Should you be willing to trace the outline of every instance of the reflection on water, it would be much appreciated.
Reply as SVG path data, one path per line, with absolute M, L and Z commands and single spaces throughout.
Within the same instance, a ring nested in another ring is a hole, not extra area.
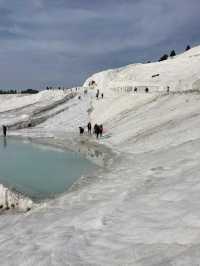
M 3 137 L 3 147 L 6 148 L 7 146 L 7 138 L 5 137 Z
M 101 146 L 96 147 L 92 145 L 88 145 L 88 143 L 80 143 L 78 150 L 77 148 L 77 152 L 78 152 L 85 155 L 88 159 L 97 165 L 103 168 L 108 166 L 110 162 L 110 158 L 113 156 L 114 156 L 108 148 L 106 150 L 105 146 L 104 148 L 100 147 Z

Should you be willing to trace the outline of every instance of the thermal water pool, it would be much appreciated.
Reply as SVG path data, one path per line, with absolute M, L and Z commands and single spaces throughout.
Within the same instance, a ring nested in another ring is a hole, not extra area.
M 54 196 L 67 190 L 78 178 L 92 170 L 96 167 L 88 160 L 77 153 L 69 151 L 63 151 L 45 146 L 41 145 L 36 145 L 28 141 L 19 140 L 8 137 L 6 138 L 0 138 L 0 183 L 8 187 L 23 193 L 34 199 L 43 199 Z

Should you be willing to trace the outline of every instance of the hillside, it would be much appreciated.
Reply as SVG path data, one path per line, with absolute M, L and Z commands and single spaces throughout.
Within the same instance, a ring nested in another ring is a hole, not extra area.
M 86 80 L 84 87 L 79 89 L 71 99 L 66 98 L 69 93 L 53 92 L 44 92 L 40 99 L 43 105 L 33 98 L 24 105 L 19 101 L 17 114 L 12 104 L 13 111 L 9 110 L 10 124 L 16 123 L 25 125 L 21 130 L 13 129 L 9 134 L 35 138 L 49 137 L 61 147 L 85 143 L 87 152 L 92 152 L 92 157 L 101 157 L 103 152 L 97 152 L 99 148 L 110 148 L 115 155 L 111 160 L 109 168 L 103 169 L 92 176 L 82 178 L 75 188 L 56 199 L 43 205 L 26 215 L 16 215 L 10 219 L 9 215 L 2 216 L 0 220 L 1 231 L 0 244 L 1 265 L 8 265 L 8 258 L 12 265 L 142 265 L 146 266 L 155 265 L 189 265 L 194 266 L 200 264 L 200 211 L 199 207 L 200 199 L 200 95 L 199 91 L 200 69 L 200 45 L 189 51 L 163 62 L 158 63 L 130 65 L 119 69 L 104 71 L 93 75 Z M 93 123 L 103 123 L 105 131 L 101 140 L 86 136 L 80 137 L 77 130 L 79 125 L 85 126 L 90 119 Z M 30 119 L 36 119 L 36 124 L 31 128 L 27 128 L 22 118 L 25 113 Z M 5 104 L 0 113 L 0 121 L 4 121 L 9 104 Z M 104 93 L 104 98 L 96 101 L 95 94 L 97 89 Z M 94 89 L 87 87 L 91 80 L 95 81 L 97 85 Z M 41 124 L 37 119 L 37 113 L 45 119 Z M 144 91 L 146 87 L 150 88 L 148 94 Z M 84 94 L 86 87 L 89 93 Z M 167 85 L 171 90 L 167 93 Z M 155 74 L 160 75 L 152 79 Z M 138 91 L 134 92 L 136 86 Z M 15 250 L 20 249 L 20 253 Z
M 182 54 L 176 56 L 165 61 L 146 64 L 134 64 L 123 67 L 116 69 L 104 71 L 93 75 L 83 84 L 88 87 L 89 81 L 94 80 L 100 89 L 108 91 L 107 90 L 111 89 L 116 90 L 120 88 L 126 89 L 128 87 L 136 87 L 142 91 L 145 86 L 149 88 L 150 92 L 157 91 L 166 91 L 168 85 L 170 87 L 170 91 L 180 91 L 192 89 L 196 89 L 196 83 L 199 87 L 199 82 L 200 77 L 199 73 L 200 63 L 200 45 Z
M 118 144 L 126 141 L 130 144 L 134 144 L 135 153 L 140 142 L 145 150 L 155 145 L 151 138 L 155 137 L 157 145 L 162 141 L 164 146 L 172 142 L 177 142 L 177 134 L 181 134 L 184 139 L 191 138 L 198 135 L 197 125 L 193 121 L 199 112 L 199 102 L 200 78 L 200 45 L 184 53 L 166 61 L 147 64 L 138 64 L 101 72 L 93 75 L 84 83 L 85 87 L 91 79 L 97 83 L 95 90 L 99 90 L 104 92 L 105 100 L 93 101 L 94 112 L 90 115 L 94 122 L 104 123 L 105 127 L 109 129 L 109 134 L 112 134 L 110 142 Z M 187 127 L 185 123 L 190 123 L 190 127 L 187 132 L 183 128 Z M 159 77 L 153 78 L 151 77 L 159 72 Z M 145 93 L 145 87 L 149 87 L 149 93 Z M 154 134 L 163 134 L 160 139 Z M 169 93 L 167 93 L 167 86 L 171 87 Z M 138 87 L 138 91 L 134 92 L 134 87 Z

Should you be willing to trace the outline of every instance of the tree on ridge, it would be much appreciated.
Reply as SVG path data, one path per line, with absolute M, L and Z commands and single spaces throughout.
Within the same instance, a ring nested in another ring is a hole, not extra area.
M 170 57 L 172 57 L 176 56 L 176 54 L 175 50 L 172 50 L 170 54 Z

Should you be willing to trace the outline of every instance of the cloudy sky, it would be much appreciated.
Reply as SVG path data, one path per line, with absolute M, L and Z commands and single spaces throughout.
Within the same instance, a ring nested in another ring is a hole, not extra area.
M 178 52 L 182 51 L 188 43 L 192 46 L 200 44 L 200 32 L 199 28 L 200 22 L 200 0 L 0 0 L 0 88 L 42 88 L 47 85 L 70 86 L 82 84 L 89 75 L 100 70 L 122 66 L 131 63 L 158 59 L 162 54 L 174 49 Z

